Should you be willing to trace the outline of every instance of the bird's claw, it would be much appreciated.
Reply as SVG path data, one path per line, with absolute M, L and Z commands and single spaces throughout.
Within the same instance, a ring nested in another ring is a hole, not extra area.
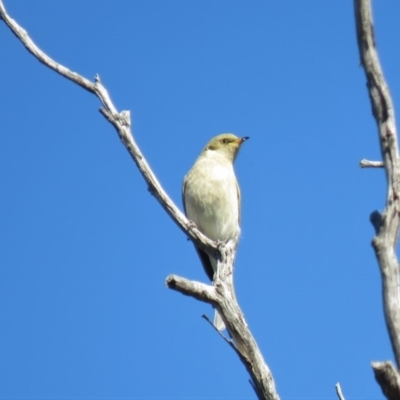
M 193 230 L 194 229 L 198 229 L 197 226 L 195 222 L 191 220 L 188 220 L 187 228 L 189 232 Z M 191 240 L 189 236 L 187 239 L 189 241 Z
M 219 249 L 217 250 L 221 250 L 224 245 L 225 245 L 225 242 L 220 240 L 219 240 L 216 241 L 216 247 Z
M 188 220 L 188 226 L 187 224 L 188 230 L 197 229 L 197 226 L 195 222 L 191 220 Z

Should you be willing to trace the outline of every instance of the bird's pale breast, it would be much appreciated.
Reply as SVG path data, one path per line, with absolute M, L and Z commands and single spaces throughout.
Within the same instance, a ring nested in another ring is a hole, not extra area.
M 217 240 L 225 241 L 231 239 L 237 235 L 239 231 L 239 208 L 238 189 L 234 170 L 231 162 L 223 161 L 209 157 L 204 157 L 197 160 L 196 164 L 189 172 L 186 177 L 184 198 L 187 216 L 191 220 L 195 222 L 200 231 L 212 240 L 219 241 Z

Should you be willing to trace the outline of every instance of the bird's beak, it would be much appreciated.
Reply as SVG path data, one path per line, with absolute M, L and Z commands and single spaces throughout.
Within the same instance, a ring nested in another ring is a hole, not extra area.
M 239 146 L 244 142 L 250 138 L 249 136 L 245 136 L 247 137 L 243 137 L 236 140 L 236 142 L 238 145 Z

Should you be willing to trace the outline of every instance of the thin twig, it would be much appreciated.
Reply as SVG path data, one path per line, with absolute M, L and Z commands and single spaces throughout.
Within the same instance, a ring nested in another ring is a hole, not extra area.
M 237 352 L 237 350 L 232 340 L 227 338 L 221 331 L 219 331 L 207 315 L 203 314 L 202 317 L 204 319 L 208 322 L 211 326 L 220 336 L 225 342 Z M 237 354 L 240 356 L 240 353 Z
M 247 358 L 239 351 L 234 342 L 234 341 L 225 337 L 222 332 L 221 332 L 217 329 L 209 318 L 209 317 L 205 315 L 201 316 L 211 325 L 213 329 L 217 331 L 218 333 L 222 338 L 236 353 L 241 360 L 243 364 L 248 365 L 248 367 L 251 367 L 251 364 Z M 249 379 L 249 382 L 252 388 L 259 399 L 263 399 L 265 398 L 262 392 L 260 392 L 260 388 L 258 384 L 257 384 L 251 379 Z
M 363 158 L 360 162 L 360 167 L 363 168 L 384 168 L 384 163 L 381 161 L 372 161 L 364 159 Z
M 340 400 L 345 400 L 345 398 L 342 392 L 341 388 L 340 383 L 336 383 L 335 387 L 337 395 L 339 399 Z

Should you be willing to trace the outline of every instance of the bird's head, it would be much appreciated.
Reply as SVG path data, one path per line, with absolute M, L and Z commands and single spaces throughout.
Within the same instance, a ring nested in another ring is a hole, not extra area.
M 247 137 L 240 138 L 233 134 L 229 133 L 225 133 L 217 136 L 211 139 L 205 147 L 204 151 L 215 151 L 223 155 L 233 162 L 234 161 L 243 142 L 249 139 L 248 135 Z

